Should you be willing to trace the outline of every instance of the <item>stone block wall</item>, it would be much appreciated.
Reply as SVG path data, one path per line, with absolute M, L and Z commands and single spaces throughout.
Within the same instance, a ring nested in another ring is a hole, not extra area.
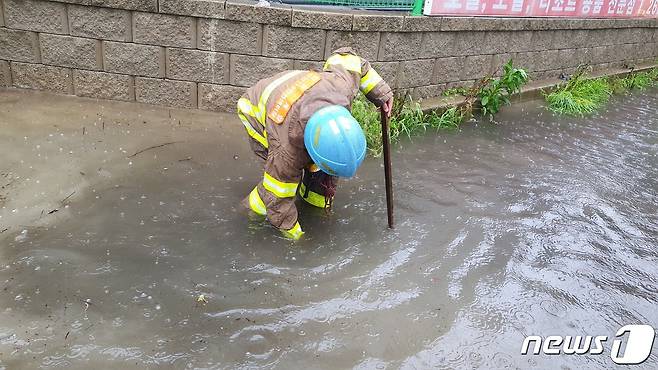
M 261 7 L 245 0 L 0 0 L 0 87 L 35 89 L 95 98 L 132 101 L 176 107 L 223 111 L 233 111 L 238 97 L 257 80 L 286 69 L 320 69 L 324 59 L 336 48 L 349 45 L 369 61 L 395 89 L 409 92 L 417 98 L 439 95 L 446 88 L 468 84 L 495 70 L 511 57 L 518 66 L 526 68 L 534 79 L 557 77 L 560 73 L 573 71 L 578 64 L 588 63 L 599 69 L 655 61 L 658 57 L 658 19 L 601 19 L 414 17 L 394 14 L 365 12 L 333 13 L 306 8 L 276 5 Z

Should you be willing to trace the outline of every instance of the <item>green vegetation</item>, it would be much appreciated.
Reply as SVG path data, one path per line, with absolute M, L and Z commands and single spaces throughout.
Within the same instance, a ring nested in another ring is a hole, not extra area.
M 390 137 L 391 143 L 398 142 L 402 136 L 408 137 L 428 130 L 455 129 L 464 121 L 471 116 L 475 102 L 479 99 L 482 103 L 482 110 L 491 120 L 503 104 L 509 104 L 509 96 L 518 91 L 528 80 L 527 74 L 524 70 L 513 67 L 512 59 L 503 66 L 503 75 L 499 79 L 488 76 L 482 79 L 472 88 L 454 88 L 444 91 L 443 96 L 464 95 L 466 99 L 465 105 L 458 107 L 452 107 L 440 113 L 435 111 L 426 113 L 422 111 L 420 104 L 407 96 L 396 96 L 390 122 Z M 367 146 L 372 155 L 379 156 L 382 150 L 380 112 L 363 97 L 359 96 L 352 104 L 352 114 L 361 124 L 366 136 Z
M 463 96 L 467 95 L 469 90 L 467 88 L 461 87 L 453 87 L 448 89 L 447 89 L 442 92 L 442 95 L 447 97 L 452 96 L 459 95 L 463 95 Z
M 402 136 L 410 137 L 422 131 L 433 129 L 457 128 L 463 119 L 458 108 L 452 107 L 440 114 L 434 111 L 427 113 L 423 112 L 419 103 L 405 96 L 398 96 L 395 100 L 390 122 L 390 139 L 392 143 L 399 141 Z M 352 104 L 352 115 L 360 122 L 365 134 L 368 149 L 373 156 L 380 156 L 382 149 L 381 124 L 380 111 L 360 95 Z
M 575 116 L 583 116 L 590 115 L 607 103 L 610 97 L 614 94 L 620 94 L 632 89 L 645 89 L 658 84 L 658 69 L 654 69 L 647 72 L 631 73 L 625 77 L 621 78 L 601 78 L 587 79 L 587 73 L 589 70 L 589 66 L 581 66 L 573 76 L 565 83 L 552 92 L 544 95 L 549 109 L 556 113 Z
M 503 74 L 501 78 L 487 78 L 483 81 L 482 86 L 477 93 L 481 106 L 483 115 L 488 116 L 491 122 L 494 115 L 498 113 L 502 105 L 510 105 L 509 97 L 513 94 L 519 92 L 521 87 L 527 83 L 529 78 L 525 70 L 514 67 L 511 58 L 503 67 Z

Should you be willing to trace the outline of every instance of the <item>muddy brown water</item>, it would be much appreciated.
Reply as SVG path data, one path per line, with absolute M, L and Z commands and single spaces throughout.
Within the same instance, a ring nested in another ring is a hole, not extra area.
M 281 368 L 285 369 L 484 368 L 611 368 L 610 349 L 616 330 L 627 324 L 658 325 L 658 90 L 615 98 L 609 109 L 588 119 L 556 118 L 535 102 L 515 104 L 500 115 L 498 125 L 468 123 L 459 132 L 432 133 L 398 145 L 393 153 L 397 229 L 387 230 L 382 166 L 377 158 L 366 161 L 355 180 L 342 181 L 332 214 L 301 206 L 305 239 L 295 244 L 285 240 L 259 219 L 249 217 L 237 206 L 262 174 L 236 121 L 207 126 L 191 125 L 174 136 L 185 141 L 108 163 L 112 175 L 83 189 L 50 223 L 13 227 L 0 242 L 0 365 L 7 368 Z M 520 355 L 525 335 L 605 335 L 610 338 L 602 355 Z M 114 134 L 118 144 L 126 130 L 156 135 L 156 131 L 118 125 L 97 136 Z M 658 349 L 651 356 L 640 368 L 658 367 Z M 208 302 L 196 302 L 202 293 Z

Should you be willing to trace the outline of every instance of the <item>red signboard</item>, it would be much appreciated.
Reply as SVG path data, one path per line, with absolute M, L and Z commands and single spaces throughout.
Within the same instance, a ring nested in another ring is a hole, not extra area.
M 658 0 L 425 0 L 424 14 L 429 15 L 509 16 L 526 17 L 586 17 L 595 18 L 618 17 L 658 17 Z

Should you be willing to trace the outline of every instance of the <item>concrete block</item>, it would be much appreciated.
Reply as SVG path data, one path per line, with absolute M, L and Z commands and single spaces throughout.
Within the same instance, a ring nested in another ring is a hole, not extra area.
M 32 89 L 49 91 L 64 94 L 72 94 L 73 90 L 72 85 L 71 70 L 67 68 L 63 68 L 43 65 L 12 62 L 11 66 L 13 86 L 20 88 Z
M 111 72 L 141 76 L 158 77 L 164 77 L 165 66 L 164 49 L 158 46 L 142 45 L 129 43 L 107 42 L 103 42 L 104 60 L 104 71 Z
M 380 41 L 380 47 L 378 55 L 378 60 L 382 61 L 399 60 L 409 60 L 419 58 L 422 39 L 422 33 L 403 33 L 382 33 Z
M 342 47 L 352 47 L 358 55 L 368 60 L 376 60 L 379 47 L 379 33 L 375 32 L 358 32 L 354 31 L 350 32 L 344 31 L 327 31 L 326 44 L 324 56 L 326 59 L 335 50 Z
M 354 14 L 352 26 L 352 30 L 357 31 L 379 31 L 383 32 L 386 31 L 390 32 L 397 31 L 402 31 L 404 26 L 404 17 L 400 15 L 386 15 L 379 13 L 381 14 Z
M 559 50 L 543 50 L 545 51 L 540 51 L 538 55 L 538 59 L 536 63 L 540 67 L 539 70 L 544 70 L 559 69 L 561 66 L 561 61 L 559 58 Z M 522 68 L 524 66 L 518 65 Z
M 299 59 L 320 60 L 324 57 L 325 30 L 284 27 L 280 26 L 265 25 L 263 32 L 263 55 L 267 56 Z
M 256 55 L 260 54 L 262 42 L 262 28 L 261 24 L 212 19 L 206 19 L 200 18 L 198 21 L 198 48 L 204 50 Z
M 398 75 L 400 71 L 400 62 L 372 62 L 371 65 L 389 85 L 392 88 L 396 88 L 397 84 Z
M 131 41 L 131 27 L 132 29 L 130 12 L 123 10 L 72 5 L 68 6 L 68 15 L 70 34 L 76 36 L 118 41 Z
M 226 5 L 226 19 L 245 22 L 253 22 L 265 24 L 285 25 L 288 26 L 292 24 L 292 7 L 288 5 L 270 3 L 270 6 L 257 6 L 257 1 L 241 0 L 227 0 Z
M 199 83 L 199 108 L 205 110 L 225 112 L 235 112 L 238 99 L 245 93 L 246 88 L 227 85 L 216 85 L 201 83 Z
M 159 0 L 159 12 L 164 13 L 189 16 L 213 18 L 223 19 L 225 16 L 225 0 Z
M 158 79 L 139 77 L 135 77 L 135 91 L 136 101 L 144 103 L 180 108 L 197 108 L 197 85 L 193 82 Z
M 261 57 L 233 54 L 230 58 L 230 84 L 233 85 L 249 87 L 261 79 L 272 76 L 277 73 L 293 68 L 293 60 Z
M 181 16 L 158 14 L 137 12 L 133 14 L 133 40 L 137 43 L 156 45 L 192 48 L 196 48 L 196 22 L 194 18 Z
M 481 53 L 504 53 L 536 50 L 536 46 L 532 43 L 533 31 L 504 31 L 500 32 L 496 31 L 492 31 L 486 33 L 485 43 L 486 47 L 480 47 Z
M 553 34 L 552 47 L 554 49 L 565 49 L 570 48 L 570 41 L 568 35 L 570 31 L 564 30 L 552 30 L 554 31 L 549 31 Z
M 506 41 L 503 39 L 494 41 L 503 43 L 502 45 L 498 44 L 490 45 L 486 46 L 488 42 L 484 35 L 497 35 L 503 33 L 491 32 L 487 33 L 479 31 L 474 31 L 472 32 L 456 32 L 452 46 L 451 54 L 454 56 L 469 55 L 475 55 L 486 52 L 509 52 Z M 487 37 L 492 38 L 492 36 L 488 36 Z
M 157 12 L 157 4 L 158 0 L 56 0 L 59 2 L 73 4 L 85 5 L 129 10 L 144 11 Z
M 97 70 L 102 69 L 102 65 L 101 46 L 100 41 L 92 39 L 58 35 L 40 34 L 40 41 L 42 63 L 52 65 L 82 69 Z
M 37 33 L 32 32 L 13 30 L 4 28 L 0 28 L 0 58 L 10 60 L 26 62 L 39 62 L 40 58 L 39 53 L 40 53 Z
M 68 34 L 68 27 L 66 13 L 66 8 L 64 4 L 47 1 L 19 0 L 4 0 L 4 16 L 7 27 L 16 29 L 63 34 Z
M 555 31 L 547 30 L 540 30 L 538 31 L 532 31 L 531 40 L 532 50 L 546 50 L 555 48 L 553 43 L 556 33 Z
M 433 74 L 433 70 L 435 63 L 435 59 L 423 59 L 419 60 L 405 61 L 401 62 L 401 67 L 396 87 L 400 88 L 419 87 L 417 86 L 430 85 L 432 82 Z
M 80 70 L 73 70 L 73 84 L 74 94 L 78 96 L 88 97 L 102 99 L 129 101 L 135 101 L 135 96 L 133 78 L 132 76 L 107 73 L 103 72 L 88 71 Z
M 510 31 L 527 30 L 529 26 L 529 22 L 527 19 L 519 18 L 469 17 L 444 17 L 441 26 L 441 31 Z
M 415 16 L 404 16 L 403 26 L 402 31 L 407 32 L 436 32 L 441 30 L 441 24 L 444 17 L 437 17 Z
M 0 60 L 0 87 L 8 87 L 12 86 L 11 71 L 9 64 L 9 62 L 2 60 Z
M 514 58 L 513 61 L 515 66 L 525 69 L 528 73 L 537 72 L 543 69 L 538 69 L 537 64 L 541 64 L 537 59 L 539 55 L 539 52 L 520 52 L 514 54 Z
M 412 99 L 416 100 L 420 100 L 428 98 L 437 97 L 441 96 L 445 88 L 445 84 L 439 84 L 435 85 L 420 86 L 413 89 L 411 95 Z
M 464 57 L 448 57 L 446 58 L 437 58 L 435 64 L 433 74 L 433 84 L 458 81 L 460 80 L 460 73 L 463 67 L 464 61 Z
M 294 60 L 293 65 L 293 69 L 298 70 L 304 70 L 321 71 L 323 70 L 324 62 L 320 61 L 310 61 L 298 60 Z
M 423 37 L 421 45 L 420 58 L 427 58 L 444 57 L 457 55 L 455 51 L 455 43 L 461 33 L 453 32 L 428 32 L 423 34 Z
M 332 30 L 351 30 L 353 14 L 341 13 L 331 13 L 319 11 L 314 11 L 303 9 L 293 9 L 292 14 L 292 27 L 303 28 L 318 28 Z
M 494 70 L 492 64 L 493 59 L 492 55 L 477 55 L 475 56 L 469 56 L 465 57 L 464 62 L 462 66 L 460 76 L 462 80 L 477 79 L 484 77 L 489 74 L 493 74 Z
M 229 77 L 229 54 L 206 51 L 183 49 L 169 48 L 166 51 L 166 77 L 169 79 L 216 83 L 221 84 L 228 83 Z
M 564 69 L 577 66 L 578 64 L 575 59 L 576 59 L 576 50 L 574 49 L 561 49 L 563 50 L 559 50 L 558 57 L 559 60 L 561 65 L 561 68 Z
M 606 63 L 608 62 L 607 57 L 607 47 L 605 46 L 601 46 L 597 47 L 594 47 L 592 51 L 593 55 L 592 59 L 595 64 L 601 64 Z
M 511 59 L 513 59 L 513 66 L 523 68 L 523 66 L 517 63 L 514 58 L 514 53 L 504 53 L 502 54 L 498 54 L 492 55 L 492 68 L 494 71 L 494 76 L 498 77 L 502 75 L 503 71 L 503 65 L 507 63 Z

